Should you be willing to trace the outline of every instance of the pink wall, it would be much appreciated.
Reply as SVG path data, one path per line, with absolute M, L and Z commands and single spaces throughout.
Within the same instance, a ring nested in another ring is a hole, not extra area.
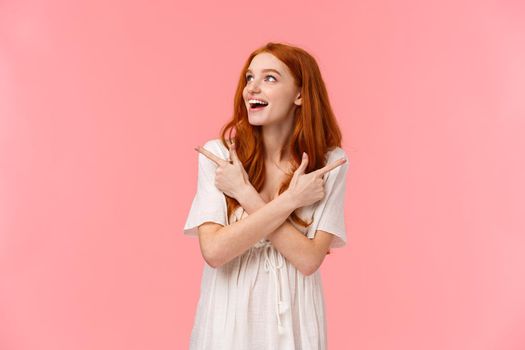
M 525 7 L 520 1 L 420 1 L 284 2 L 176 3 L 164 1 L 38 1 L 6 0 L 0 2 L 0 348 L 4 350 L 87 349 L 187 349 L 199 288 L 203 262 L 196 239 L 183 236 L 182 230 L 196 186 L 197 154 L 192 148 L 215 136 L 232 111 L 232 97 L 241 65 L 251 50 L 270 40 L 298 44 L 317 57 L 344 135 L 344 147 L 351 161 L 347 189 L 348 246 L 329 255 L 322 266 L 327 305 L 330 349 L 516 350 L 525 348 L 525 225 L 522 216 L 525 204 L 525 98 Z

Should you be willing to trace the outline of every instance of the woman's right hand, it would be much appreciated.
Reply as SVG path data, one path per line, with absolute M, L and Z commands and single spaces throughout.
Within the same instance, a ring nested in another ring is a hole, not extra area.
M 346 162 L 346 158 L 341 158 L 330 164 L 328 164 L 322 168 L 318 169 L 307 174 L 304 173 L 308 163 L 308 157 L 306 153 L 303 153 L 302 162 L 295 172 L 286 191 L 295 203 L 296 208 L 310 205 L 320 200 L 325 197 L 324 184 L 324 174 L 341 165 Z

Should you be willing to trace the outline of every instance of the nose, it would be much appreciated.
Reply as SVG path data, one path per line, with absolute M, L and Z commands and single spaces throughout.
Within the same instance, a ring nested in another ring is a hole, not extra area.
M 252 93 L 256 91 L 259 91 L 258 82 L 257 84 L 255 80 L 252 81 L 247 83 L 247 88 L 248 92 Z

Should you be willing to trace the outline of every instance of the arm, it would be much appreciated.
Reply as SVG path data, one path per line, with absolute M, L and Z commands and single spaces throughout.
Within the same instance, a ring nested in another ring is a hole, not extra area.
M 309 239 L 289 222 L 285 220 L 276 230 L 270 232 L 267 238 L 270 240 L 277 250 L 283 254 L 295 267 L 305 275 L 309 275 L 315 272 L 323 262 L 332 240 L 332 234 L 318 230 L 314 239 Z M 240 194 L 238 200 L 241 205 L 249 215 L 257 212 L 266 205 L 266 203 L 252 185 L 248 184 Z
M 213 267 L 217 267 L 224 264 L 243 253 L 257 242 L 265 237 L 278 228 L 296 208 L 295 203 L 288 192 L 284 192 L 273 200 L 260 206 L 258 210 L 248 217 L 231 225 L 223 226 L 217 230 L 200 230 L 199 234 L 202 238 L 202 249 L 206 254 L 206 261 Z
M 322 177 L 331 170 L 343 164 L 347 159 L 343 158 L 307 174 L 304 173 L 308 163 L 307 154 L 303 152 L 302 162 L 294 173 L 288 189 L 276 198 L 265 204 L 253 187 L 232 145 L 230 152 L 232 160 L 232 164 L 204 149 L 195 148 L 220 166 L 216 169 L 215 186 L 225 194 L 237 199 L 242 206 L 257 205 L 248 209 L 249 217 L 226 227 L 213 223 L 204 223 L 199 226 L 199 237 L 204 259 L 212 266 L 219 266 L 244 252 L 258 241 L 267 236 L 277 248 L 285 254 L 300 271 L 307 275 L 315 272 L 320 265 L 330 245 L 333 235 L 317 229 L 315 239 L 311 240 L 306 237 L 291 224 L 286 223 L 281 234 L 273 234 L 286 220 L 291 213 L 297 208 L 315 203 L 324 197 L 324 182 Z M 315 257 L 315 249 L 322 252 L 322 257 L 316 261 Z M 294 236 L 294 240 L 290 241 L 290 232 Z M 302 257 L 306 251 L 307 258 Z

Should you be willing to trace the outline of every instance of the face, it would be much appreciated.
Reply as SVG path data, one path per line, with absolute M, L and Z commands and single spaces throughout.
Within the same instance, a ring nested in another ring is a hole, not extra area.
M 270 53 L 263 52 L 254 57 L 245 73 L 246 85 L 243 91 L 243 96 L 248 115 L 249 123 L 253 125 L 264 125 L 277 124 L 293 117 L 295 109 L 299 107 L 302 103 L 300 88 L 296 86 L 293 78 L 287 66 L 281 61 Z M 267 102 L 268 105 L 255 108 L 250 104 L 252 98 Z

